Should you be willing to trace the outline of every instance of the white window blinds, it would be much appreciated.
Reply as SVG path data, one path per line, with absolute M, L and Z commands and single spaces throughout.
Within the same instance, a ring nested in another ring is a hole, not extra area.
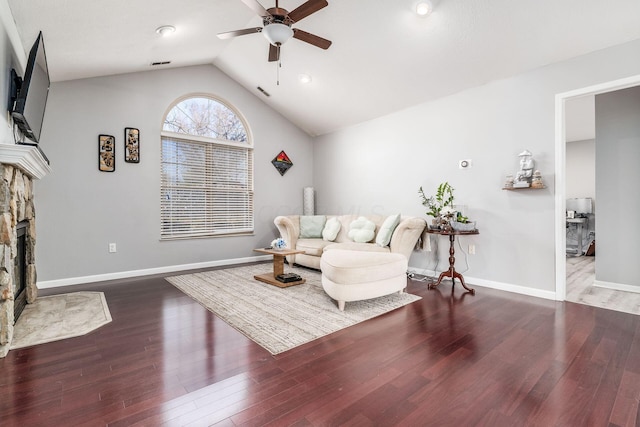
M 186 135 L 168 131 L 165 126 L 161 142 L 161 239 L 189 238 L 239 234 L 253 233 L 253 149 L 244 141 L 225 141 L 202 136 Z

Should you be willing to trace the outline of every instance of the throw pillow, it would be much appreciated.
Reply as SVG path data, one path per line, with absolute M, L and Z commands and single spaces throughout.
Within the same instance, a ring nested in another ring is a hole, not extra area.
M 323 240 L 328 241 L 334 241 L 337 237 L 339 230 L 340 232 L 341 225 L 340 221 L 335 217 L 333 217 L 326 221 L 325 227 L 322 232 L 322 236 Z
M 322 232 L 324 228 L 326 220 L 326 217 L 322 215 L 317 215 L 313 216 L 300 216 L 300 238 L 322 238 Z
M 360 243 L 364 243 L 369 242 L 374 239 L 375 233 L 375 223 L 371 221 L 364 217 L 360 217 L 351 223 L 348 235 L 354 242 Z
M 376 237 L 376 244 L 379 246 L 384 247 L 389 245 L 393 232 L 400 222 L 401 216 L 400 214 L 387 217 L 381 226 Z

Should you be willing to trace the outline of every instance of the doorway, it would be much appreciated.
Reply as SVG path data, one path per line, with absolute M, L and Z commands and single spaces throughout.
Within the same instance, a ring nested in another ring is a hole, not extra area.
M 595 220 L 596 216 L 595 205 L 596 186 L 595 105 L 595 94 L 567 99 L 565 103 L 565 126 L 566 154 L 565 169 L 566 183 L 565 187 L 566 195 L 566 290 L 565 300 L 584 304 L 590 295 L 595 281 Z
M 556 175 L 555 186 L 555 239 L 556 261 L 556 300 L 566 301 L 567 282 L 566 249 L 567 245 L 566 234 L 566 204 L 567 192 L 566 188 L 567 178 L 566 170 L 567 112 L 567 101 L 590 97 L 599 94 L 620 90 L 640 85 L 640 75 L 584 88 L 556 95 L 556 119 L 555 134 L 556 162 L 555 171 Z

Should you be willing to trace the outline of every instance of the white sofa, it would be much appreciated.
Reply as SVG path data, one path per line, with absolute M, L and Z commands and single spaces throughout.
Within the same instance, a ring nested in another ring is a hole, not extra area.
M 376 235 L 387 216 L 375 215 L 326 215 L 327 220 L 333 217 L 337 218 L 342 225 L 335 241 L 326 241 L 321 238 L 299 238 L 300 232 L 300 215 L 291 215 L 289 216 L 279 216 L 275 218 L 274 222 L 284 240 L 289 248 L 304 251 L 306 253 L 288 256 L 287 260 L 291 265 L 296 264 L 320 270 L 320 261 L 323 251 L 334 249 L 389 253 L 398 253 L 404 255 L 408 261 L 414 248 L 426 225 L 426 221 L 422 218 L 405 216 L 401 217 L 400 222 L 393 232 L 389 246 L 381 247 L 374 242 L 370 243 L 356 243 L 348 237 L 349 228 L 351 223 L 362 216 L 376 223 Z

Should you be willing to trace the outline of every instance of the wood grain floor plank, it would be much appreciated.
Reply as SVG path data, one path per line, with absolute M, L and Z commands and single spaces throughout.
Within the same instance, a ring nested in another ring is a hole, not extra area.
M 49 425 L 100 426 L 248 425 L 295 426 L 373 425 L 382 426 L 451 425 L 522 426 L 591 425 L 634 426 L 638 421 L 640 394 L 640 316 L 577 304 L 549 301 L 477 287 L 475 297 L 447 285 L 429 291 L 423 283 L 409 281 L 409 291 L 423 296 L 422 300 L 274 357 L 158 276 L 49 290 L 45 293 L 91 290 L 104 291 L 114 321 L 85 336 L 9 352 L 0 363 L 0 424 L 11 426 Z

